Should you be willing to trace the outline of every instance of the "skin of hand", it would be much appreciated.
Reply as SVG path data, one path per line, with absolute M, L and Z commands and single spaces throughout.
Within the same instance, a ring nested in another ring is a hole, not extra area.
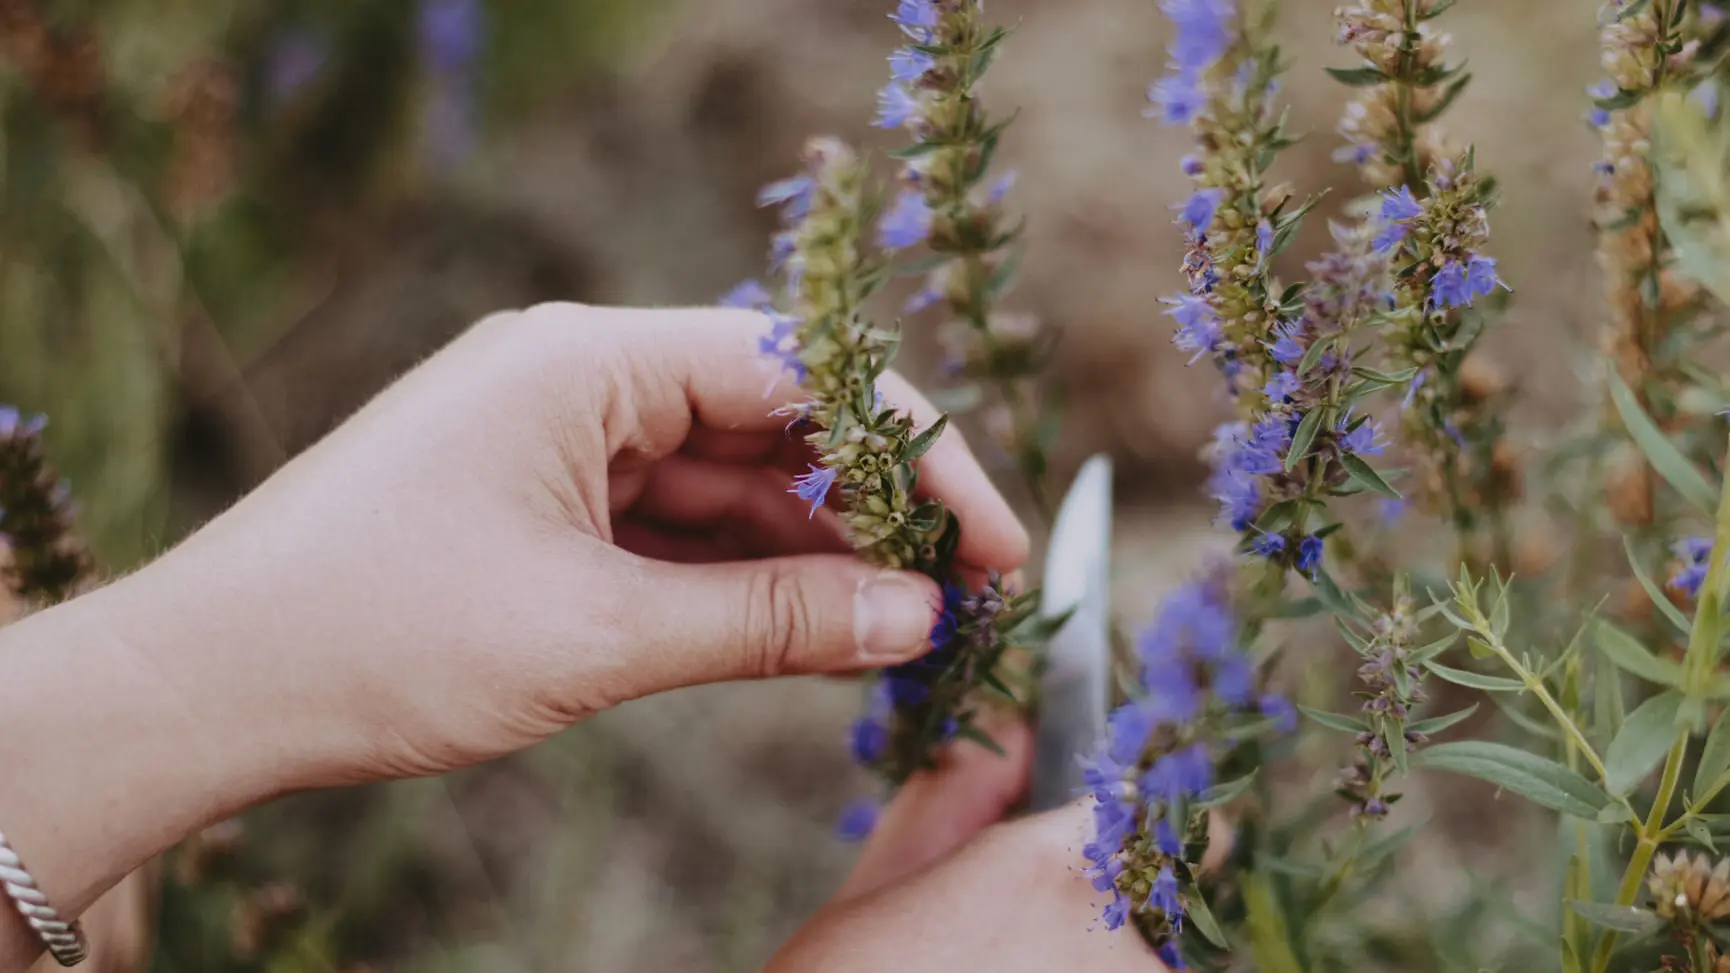
M 598 711 L 659 691 L 706 682 L 806 673 L 839 673 L 902 662 L 923 653 L 940 597 L 927 578 L 875 569 L 853 557 L 834 509 L 811 509 L 787 489 L 813 458 L 781 409 L 802 399 L 790 376 L 776 375 L 755 346 L 769 322 L 751 311 L 625 310 L 547 304 L 486 319 L 407 376 L 221 516 L 141 572 L 0 630 L 0 826 L 61 912 L 74 915 L 133 868 L 199 828 L 284 792 L 449 771 L 523 749 Z M 1014 570 L 1028 555 L 1028 536 L 953 430 L 921 459 L 921 492 L 944 501 L 964 525 L 959 556 L 966 574 Z M 884 397 L 927 426 L 938 414 L 892 372 L 879 381 Z M 22 925 L 0 921 L 0 971 L 36 947 Z
M 1091 816 L 1080 804 L 1007 823 L 997 823 L 1026 790 L 1031 762 L 1031 735 L 1023 725 L 993 729 L 1006 758 L 972 746 L 956 746 L 938 768 L 913 777 L 884 813 L 837 897 L 798 931 L 769 964 L 766 973 L 882 973 L 947 973 L 954 970 L 1042 973 L 1083 969 L 1096 973 L 1159 973 L 1165 968 L 1132 930 L 1106 931 L 1100 921 L 1101 897 L 1082 873 L 1080 849 L 1086 841 Z

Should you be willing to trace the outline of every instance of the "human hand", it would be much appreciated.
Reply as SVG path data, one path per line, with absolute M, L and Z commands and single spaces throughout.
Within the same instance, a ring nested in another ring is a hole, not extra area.
M 0 821 L 57 904 L 74 913 L 122 875 L 193 829 L 284 791 L 451 770 L 527 747 L 591 713 L 657 691 L 703 682 L 796 673 L 841 672 L 902 662 L 923 653 L 940 597 L 926 578 L 871 569 L 849 553 L 837 516 L 786 493 L 810 456 L 773 411 L 802 398 L 787 375 L 776 378 L 754 344 L 769 322 L 751 311 L 618 310 L 549 305 L 486 319 L 169 554 L 134 575 L 0 631 L 0 764 L 19 785 L 0 795 Z M 950 507 L 964 526 L 959 558 L 965 571 L 1012 570 L 1027 556 L 1027 536 L 953 430 L 921 459 L 921 488 Z M 883 396 L 929 426 L 937 414 L 896 375 L 882 377 Z
M 783 674 L 843 671 L 902 662 L 923 652 L 940 595 L 920 575 L 880 572 L 854 559 L 833 510 L 812 510 L 787 488 L 812 457 L 775 410 L 803 398 L 754 348 L 767 322 L 755 313 L 717 310 L 619 310 L 547 305 L 488 319 L 397 384 L 330 436 L 139 578 L 137 643 L 167 669 L 190 640 L 210 647 L 198 670 L 181 676 L 187 696 L 219 695 L 208 717 L 211 727 L 236 727 L 271 712 L 278 739 L 305 740 L 297 782 L 308 785 L 441 772 L 512 752 L 620 702 L 681 685 Z M 1027 554 L 1027 537 L 958 436 L 950 433 L 922 461 L 921 485 L 955 511 L 965 527 L 960 558 L 974 569 L 1013 570 Z M 887 374 L 883 394 L 927 426 L 937 415 L 904 381 Z M 207 619 L 184 620 L 186 605 L 167 591 L 198 592 Z
M 1026 790 L 1032 749 L 1030 732 L 1020 724 L 992 732 L 1008 755 L 1002 758 L 974 746 L 952 748 L 938 768 L 912 777 L 883 814 L 852 873 L 835 899 L 798 931 L 769 964 L 768 972 L 879 973 L 944 973 L 965 968 L 1010 973 L 1078 969 L 1108 973 L 1158 973 L 1165 968 L 1133 931 L 1106 932 L 1099 920 L 1099 897 L 1079 868 L 1089 820 L 1081 805 L 996 825 Z

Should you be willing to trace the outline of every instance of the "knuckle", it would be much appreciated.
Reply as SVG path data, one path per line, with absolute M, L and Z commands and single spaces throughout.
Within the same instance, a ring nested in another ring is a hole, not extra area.
M 790 670 L 802 644 L 808 639 L 813 616 L 809 602 L 802 587 L 790 571 L 780 566 L 766 566 L 754 574 L 747 603 L 754 614 L 747 624 L 747 649 L 750 654 L 749 665 L 752 672 L 765 677 L 779 675 Z

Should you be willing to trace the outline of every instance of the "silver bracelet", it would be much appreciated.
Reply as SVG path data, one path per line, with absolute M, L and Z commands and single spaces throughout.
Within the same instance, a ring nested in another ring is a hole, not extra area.
M 42 940 L 51 956 L 64 967 L 72 967 L 84 961 L 89 953 L 88 943 L 77 921 L 66 922 L 49 903 L 6 840 L 4 834 L 0 832 L 0 884 L 27 922 Z

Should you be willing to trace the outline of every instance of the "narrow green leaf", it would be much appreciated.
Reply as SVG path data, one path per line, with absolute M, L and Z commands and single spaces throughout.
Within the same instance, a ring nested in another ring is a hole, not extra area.
M 1184 903 L 1187 909 L 1188 916 L 1198 930 L 1210 943 L 1221 949 L 1229 949 L 1228 942 L 1218 924 L 1199 889 L 1194 889 L 1185 898 Z
M 1299 705 L 1298 709 L 1311 720 L 1333 729 L 1354 734 L 1367 731 L 1369 726 L 1362 721 L 1353 717 L 1345 715 L 1316 710 L 1306 706 Z
M 1352 87 L 1371 87 L 1386 83 L 1390 79 L 1379 69 L 1372 66 L 1357 68 L 1340 68 L 1330 67 L 1326 68 L 1327 73 L 1337 81 Z
M 1648 699 L 1629 714 L 1605 754 L 1606 786 L 1612 795 L 1619 796 L 1627 794 L 1656 767 L 1681 731 L 1675 724 L 1682 697 L 1674 692 L 1667 692 Z
M 1681 633 L 1686 634 L 1691 630 L 1690 622 L 1682 612 L 1663 592 L 1655 583 L 1640 561 L 1634 548 L 1631 536 L 1625 534 L 1623 538 L 1624 547 L 1628 562 L 1636 578 L 1651 601 L 1673 626 Z
M 1411 724 L 1409 729 L 1415 732 L 1430 735 L 1438 733 L 1468 718 L 1477 711 L 1480 705 L 1474 704 L 1469 707 L 1446 715 L 1427 719 Z
M 1538 755 L 1500 744 L 1482 741 L 1463 741 L 1436 745 L 1416 754 L 1412 760 L 1413 767 L 1457 773 L 1483 780 L 1521 795 L 1542 806 L 1591 821 L 1611 799 L 1604 791 L 1561 764 Z
M 1462 686 L 1481 689 L 1491 692 L 1505 692 L 1522 690 L 1526 687 L 1521 681 L 1514 679 L 1487 675 L 1456 669 L 1434 662 L 1426 663 L 1425 668 L 1442 679 Z
M 1306 374 L 1318 364 L 1320 360 L 1332 345 L 1332 341 L 1323 337 L 1313 342 L 1293 371 L 1300 377 Z M 1277 249 L 1279 245 L 1276 241 L 1275 248 Z M 1295 223 L 1291 227 L 1295 231 Z
M 1436 657 L 1448 648 L 1457 640 L 1458 632 L 1452 632 L 1437 640 L 1412 651 L 1408 655 L 1408 660 L 1413 663 L 1421 665 Z
M 1657 657 L 1631 635 L 1600 619 L 1595 628 L 1595 644 L 1606 659 L 1618 667 L 1638 677 L 1660 685 L 1676 687 L 1681 686 L 1683 676 L 1680 664 L 1672 660 Z
M 1357 856 L 1357 867 L 1367 869 L 1404 846 L 1428 823 L 1426 819 L 1381 838 L 1367 845 Z
M 1320 429 L 1326 408 L 1317 407 L 1310 410 L 1300 422 L 1294 433 L 1285 462 L 1285 470 L 1290 473 L 1307 456 Z
M 1572 910 L 1594 924 L 1619 932 L 1641 935 L 1649 934 L 1663 927 L 1664 922 L 1655 912 L 1637 907 L 1569 900 L 1567 904 Z
M 1688 834 L 1714 854 L 1717 854 L 1714 840 L 1710 831 L 1699 819 L 1690 817 L 1684 822 L 1684 827 Z
M 1719 493 L 1711 487 L 1705 477 L 1663 433 L 1641 408 L 1633 392 L 1615 371 L 1609 373 L 1611 397 L 1624 425 L 1656 472 L 1668 482 L 1687 500 L 1707 516 L 1714 515 Z
M 1635 815 L 1631 808 L 1625 803 L 1612 803 L 1601 809 L 1596 817 L 1596 821 L 1601 824 L 1614 825 L 1635 820 Z
M 1700 754 L 1692 789 L 1693 794 L 1696 800 L 1709 789 L 1730 767 L 1730 708 L 1726 708 L 1713 724 Z
M 1226 804 L 1246 791 L 1253 782 L 1256 775 L 1254 771 L 1240 778 L 1210 787 L 1199 795 L 1196 800 L 1196 807 L 1205 808 Z
M 983 747 L 997 756 L 1006 756 L 1006 752 L 999 743 L 986 733 L 970 723 L 962 723 L 956 731 L 959 736 Z
M 1380 473 L 1360 458 L 1351 454 L 1342 454 L 1339 458 L 1341 464 L 1351 478 L 1357 481 L 1370 490 L 1392 499 L 1401 499 L 1401 494 L 1384 479 Z
M 936 442 L 948 425 L 949 415 L 943 414 L 931 426 L 910 441 L 902 457 L 903 462 L 910 462 L 917 459 L 926 453 Z

